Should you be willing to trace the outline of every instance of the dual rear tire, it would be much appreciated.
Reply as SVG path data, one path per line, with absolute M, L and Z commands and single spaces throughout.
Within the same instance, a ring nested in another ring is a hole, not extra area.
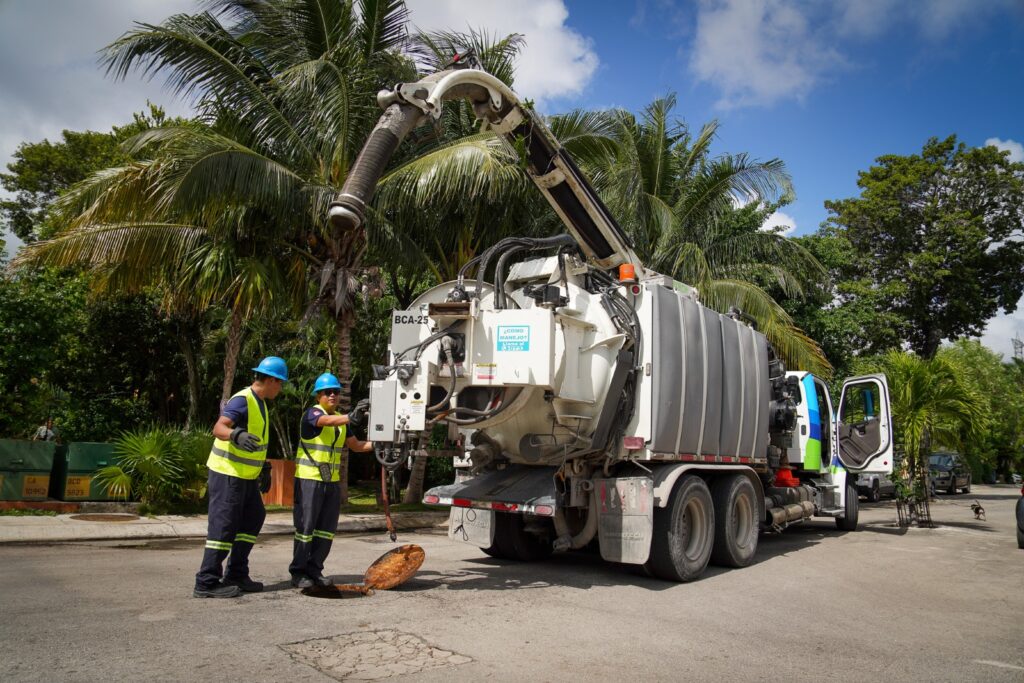
M 667 507 L 655 509 L 650 557 L 646 566 L 651 575 L 670 581 L 686 582 L 695 580 L 703 573 L 711 560 L 722 566 L 743 567 L 752 563 L 757 547 L 761 515 L 754 485 L 742 474 L 728 475 L 718 478 L 711 487 L 699 476 L 690 474 L 681 477 L 674 487 Z

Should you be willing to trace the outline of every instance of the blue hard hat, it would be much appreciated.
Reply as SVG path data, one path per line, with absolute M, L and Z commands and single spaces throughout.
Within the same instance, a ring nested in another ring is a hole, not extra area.
M 253 368 L 253 371 L 288 382 L 288 369 L 285 360 L 276 356 L 268 356 L 260 361 L 257 367 Z
M 315 381 L 312 393 L 314 396 L 321 391 L 332 388 L 338 389 L 340 390 L 342 385 L 336 376 L 330 373 L 325 372 L 318 377 Z

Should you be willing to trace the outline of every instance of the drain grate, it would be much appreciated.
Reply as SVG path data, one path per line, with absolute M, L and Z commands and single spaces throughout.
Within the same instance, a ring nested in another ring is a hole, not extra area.
M 365 631 L 283 645 L 281 647 L 295 659 L 338 681 L 361 680 L 369 681 L 413 674 L 426 670 L 468 663 L 473 659 L 454 652 L 433 647 L 417 636 L 392 630 Z
M 137 515 L 126 513 L 84 513 L 72 515 L 71 519 L 82 521 L 103 522 L 120 522 L 133 521 L 141 518 Z

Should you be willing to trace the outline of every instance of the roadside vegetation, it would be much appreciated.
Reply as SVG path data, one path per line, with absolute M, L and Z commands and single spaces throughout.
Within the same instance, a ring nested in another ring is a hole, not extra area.
M 158 25 L 135 25 L 104 50 L 103 64 L 114 79 L 136 72 L 164 79 L 174 94 L 195 100 L 195 118 L 170 120 L 155 105 L 108 132 L 65 131 L 60 141 L 25 141 L 0 181 L 14 198 L 0 203 L 0 221 L 27 243 L 0 278 L 0 436 L 25 439 L 50 415 L 62 440 L 117 441 L 122 461 L 100 474 L 112 491 L 159 509 L 200 507 L 205 496 L 203 462 L 219 403 L 248 380 L 252 360 L 271 354 L 285 356 L 294 378 L 273 407 L 271 457 L 291 457 L 313 377 L 329 369 L 347 382 L 345 401 L 366 395 L 371 365 L 381 359 L 387 342 L 389 316 L 498 240 L 513 234 L 549 235 L 563 231 L 558 219 L 533 189 L 510 147 L 491 135 L 479 133 L 468 107 L 448 107 L 441 127 L 422 129 L 400 149 L 375 198 L 365 229 L 339 234 L 326 223 L 326 210 L 378 115 L 374 97 L 380 88 L 444 66 L 452 54 L 472 46 L 487 70 L 511 84 L 523 37 L 447 32 L 413 35 L 401 0 L 322 4 L 287 0 L 259 3 L 219 0 L 205 13 L 174 15 Z M 549 124 L 590 177 L 649 265 L 697 288 L 704 302 L 721 311 L 737 307 L 752 316 L 790 366 L 839 379 L 861 368 L 884 368 L 890 376 L 900 443 L 908 453 L 925 454 L 929 446 L 958 447 L 980 475 L 1024 470 L 1024 363 L 999 358 L 969 339 L 1001 309 L 1012 312 L 1024 289 L 1024 166 L 992 148 L 968 148 L 954 137 L 925 141 L 920 155 L 887 155 L 859 176 L 860 196 L 828 202 L 829 218 L 815 234 L 791 239 L 765 220 L 796 196 L 783 159 L 754 160 L 742 152 L 711 154 L 712 140 L 729 138 L 714 120 L 701 125 L 681 119 L 674 96 L 666 94 L 637 113 L 616 110 L 555 112 Z M 359 508 L 364 492 L 354 483 L 375 477 L 373 458 L 359 454 L 348 464 L 343 501 Z M 450 474 L 432 461 L 416 463 L 409 500 L 419 500 L 418 489 Z

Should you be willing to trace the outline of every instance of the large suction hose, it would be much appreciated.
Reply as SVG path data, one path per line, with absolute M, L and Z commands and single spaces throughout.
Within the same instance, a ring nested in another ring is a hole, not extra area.
M 350 170 L 339 195 L 330 206 L 328 215 L 330 223 L 335 229 L 345 231 L 356 229 L 363 223 L 366 207 L 370 201 L 380 178 L 400 143 L 424 119 L 424 113 L 418 108 L 410 104 L 396 102 L 387 107 Z

